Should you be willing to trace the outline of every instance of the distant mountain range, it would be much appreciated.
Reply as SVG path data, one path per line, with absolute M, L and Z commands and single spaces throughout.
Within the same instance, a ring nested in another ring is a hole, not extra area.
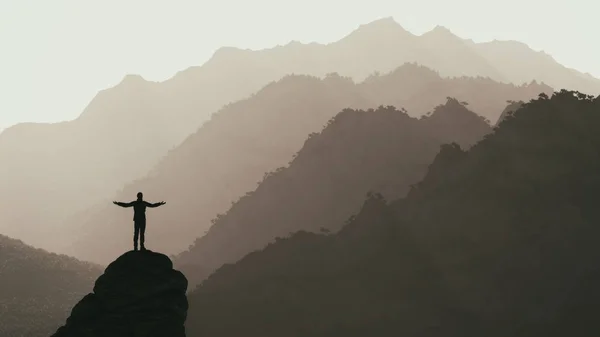
M 442 76 L 478 76 L 521 84 L 535 80 L 559 88 L 566 87 L 592 93 L 599 90 L 598 80 L 562 66 L 543 53 L 538 53 L 517 42 L 474 43 L 457 37 L 441 26 L 419 37 L 409 33 L 390 17 L 363 25 L 339 41 L 326 45 L 293 43 L 259 51 L 242 50 L 230 47 L 220 48 L 204 65 L 187 69 L 162 83 L 149 82 L 136 75 L 128 75 L 116 87 L 101 91 L 75 121 L 52 124 L 26 123 L 10 127 L 0 135 L 0 232 L 40 247 L 56 250 L 68 243 L 55 234 L 69 231 L 67 218 L 83 212 L 119 191 L 127 183 L 145 177 L 169 150 L 176 147 L 206 121 L 212 113 L 226 105 L 251 96 L 267 84 L 294 73 L 321 77 L 333 72 L 361 81 L 378 72 L 385 74 L 408 62 L 416 62 L 435 70 Z M 32 228 L 32 223 L 45 223 L 44 228 Z M 421 111 L 405 106 L 412 115 Z M 494 122 L 497 112 L 486 116 Z M 479 114 L 485 114 L 483 110 L 473 107 Z M 389 104 L 377 100 L 374 104 Z
M 533 81 L 543 82 L 558 90 L 564 88 L 582 91 L 591 94 L 600 94 L 600 80 L 589 75 L 564 67 L 544 52 L 536 52 L 523 43 L 515 41 L 496 41 L 478 43 L 458 37 L 446 28 L 439 26 L 430 31 L 419 36 L 410 33 L 389 16 L 361 26 L 340 40 L 329 44 L 291 42 L 287 45 L 258 51 L 244 50 L 231 47 L 224 47 L 218 50 L 210 61 L 202 67 L 187 69 L 191 72 L 199 71 L 209 65 L 236 65 L 228 71 L 237 72 L 252 77 L 260 77 L 260 68 L 265 73 L 272 71 L 279 73 L 279 77 L 291 73 L 321 76 L 334 71 L 359 81 L 364 79 L 375 72 L 388 73 L 402 64 L 415 62 L 435 70 L 443 77 L 477 76 L 488 77 L 497 81 L 521 84 Z M 249 69 L 256 69 L 251 72 L 244 72 Z
M 69 315 L 72 308 L 86 293 L 90 292 L 93 286 L 94 279 L 100 275 L 102 271 L 99 266 L 79 261 L 73 258 L 62 255 L 57 255 L 26 245 L 22 242 L 0 235 L 0 336 L 18 336 L 39 337 L 50 336 Z
M 268 85 L 250 98 L 227 106 L 217 113 L 194 134 L 164 158 L 147 177 L 127 185 L 121 192 L 93 208 L 65 221 L 64 232 L 70 243 L 59 251 L 87 260 L 105 263 L 117 257 L 123 249 L 131 246 L 131 213 L 114 208 L 110 200 L 128 200 L 134 198 L 138 191 L 143 191 L 149 200 L 167 200 L 168 206 L 149 211 L 148 244 L 154 249 L 171 254 L 182 252 L 207 230 L 216 216 L 227 211 L 233 202 L 246 193 L 254 190 L 265 173 L 287 165 L 295 153 L 300 150 L 310 133 L 320 132 L 329 120 L 346 107 L 365 109 L 382 105 L 391 105 L 405 109 L 413 116 L 420 116 L 433 111 L 436 105 L 446 102 L 448 95 L 467 102 L 470 109 L 495 121 L 506 105 L 506 100 L 530 100 L 541 92 L 552 93 L 551 87 L 538 84 L 516 86 L 482 78 L 441 78 L 436 72 L 421 66 L 406 64 L 389 74 L 371 77 L 356 85 L 351 79 L 333 75 L 320 79 L 315 77 L 293 75 Z

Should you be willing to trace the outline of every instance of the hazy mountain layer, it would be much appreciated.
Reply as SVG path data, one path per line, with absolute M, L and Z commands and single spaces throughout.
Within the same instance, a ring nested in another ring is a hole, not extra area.
M 406 108 L 414 117 L 432 111 L 436 105 L 445 102 L 448 95 L 470 103 L 468 108 L 492 119 L 497 118 L 506 105 L 507 100 L 527 100 L 543 91 L 550 93 L 552 88 L 536 84 L 518 87 L 481 78 L 445 79 L 426 68 L 408 64 L 385 76 L 372 77 L 359 85 L 351 80 L 334 75 L 322 79 L 306 76 L 290 76 L 268 85 L 251 98 L 234 103 L 222 109 L 179 147 L 168 154 L 148 177 L 127 185 L 122 192 L 112 198 L 120 201 L 133 199 L 139 190 L 151 201 L 167 200 L 167 206 L 148 212 L 148 246 L 171 254 L 181 252 L 210 227 L 212 219 L 228 210 L 233 202 L 249 191 L 253 191 L 265 173 L 286 165 L 303 145 L 309 133 L 319 132 L 332 117 L 345 108 L 370 108 L 383 104 Z M 74 243 L 60 251 L 92 261 L 105 262 L 112 260 L 132 244 L 132 225 L 130 211 L 117 209 L 108 200 L 94 208 L 66 222 L 67 230 Z M 162 223 L 170 223 L 168 227 L 157 225 Z
M 597 244 L 600 216 L 595 197 L 600 187 L 600 136 L 596 131 L 600 123 L 600 99 L 564 91 L 549 98 L 544 96 L 527 104 L 503 121 L 497 130 L 468 151 L 463 151 L 457 144 L 444 146 L 430 167 L 424 180 L 413 187 L 407 197 L 388 203 L 382 196 L 374 195 L 368 198 L 359 214 L 337 234 L 327 236 L 302 232 L 272 244 L 262 251 L 250 254 L 235 264 L 222 267 L 188 296 L 190 307 L 187 331 L 189 336 L 275 335 L 296 336 L 396 336 L 400 335 L 439 336 L 589 336 L 600 333 L 594 317 L 600 298 L 597 285 L 600 280 L 600 250 Z
M 337 115 L 320 134 L 310 137 L 288 168 L 282 168 L 267 175 L 257 189 L 239 200 L 224 215 L 219 215 L 206 235 L 196 241 L 189 251 L 181 254 L 176 261 L 194 285 L 198 283 L 223 264 L 236 262 L 250 252 L 261 249 L 277 237 L 284 237 L 293 232 L 304 230 L 318 232 L 322 229 L 334 232 L 340 229 L 344 222 L 359 210 L 368 192 L 380 192 L 389 198 L 405 197 L 411 185 L 421 180 L 442 143 L 456 141 L 467 147 L 484 137 L 492 128 L 478 116 L 451 98 L 445 105 L 437 107 L 431 116 L 421 119 L 413 118 L 391 107 L 365 111 L 359 110 L 346 110 Z
M 69 227 L 62 227 L 67 216 L 73 216 L 113 194 L 131 181 L 143 178 L 165 154 L 197 129 L 212 113 L 226 104 L 248 97 L 269 83 L 291 73 L 321 76 L 333 72 L 361 81 L 375 72 L 387 73 L 405 62 L 416 62 L 436 70 L 443 76 L 480 76 L 519 84 L 542 81 L 556 88 L 576 89 L 591 93 L 600 92 L 600 82 L 589 75 L 565 68 L 543 52 L 535 52 L 522 43 L 511 41 L 498 41 L 478 43 L 459 38 L 441 26 L 420 36 L 409 33 L 390 17 L 363 25 L 340 40 L 326 45 L 293 43 L 264 50 L 254 51 L 225 47 L 217 50 L 211 59 L 201 66 L 188 68 L 163 83 L 148 82 L 136 75 L 128 75 L 116 87 L 100 92 L 76 121 L 53 124 L 23 124 L 10 128 L 0 135 L 0 225 L 0 232 L 40 247 L 59 251 L 66 241 L 52 233 L 71 231 Z M 30 229 L 29 223 L 45 223 L 44 229 Z M 493 122 L 497 115 L 487 116 Z
M 72 306 L 85 294 L 90 291 L 94 280 L 101 272 L 100 267 L 62 255 L 57 255 L 25 245 L 23 242 L 0 235 L 0 336 L 21 337 L 48 337 L 66 319 Z
M 432 30 L 421 35 L 412 34 L 406 30 L 392 18 L 388 17 L 362 25 L 340 40 L 329 44 L 310 43 L 306 44 L 294 41 L 282 46 L 256 51 L 225 47 L 219 49 L 208 63 L 217 66 L 228 64 L 236 64 L 231 72 L 241 72 L 248 77 L 261 76 L 256 73 L 270 71 L 281 76 L 291 73 L 322 76 L 329 72 L 337 72 L 341 75 L 361 81 L 376 71 L 386 73 L 393 70 L 401 64 L 414 62 L 436 70 L 444 77 L 478 76 L 489 77 L 497 81 L 519 84 L 535 81 L 543 82 L 555 88 L 569 88 L 596 94 L 600 93 L 600 80 L 591 76 L 563 66 L 543 51 L 535 51 L 522 42 L 514 41 L 494 41 L 478 43 L 456 36 L 445 27 L 437 26 Z M 190 68 L 190 74 L 203 68 Z

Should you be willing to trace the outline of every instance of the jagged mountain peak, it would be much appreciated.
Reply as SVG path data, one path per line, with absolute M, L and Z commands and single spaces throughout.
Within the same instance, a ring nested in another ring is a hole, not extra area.
M 370 23 L 360 25 L 360 27 L 387 27 L 402 28 L 402 27 L 398 22 L 394 20 L 392 16 L 387 16 L 389 17 L 384 17 L 370 22 Z
M 437 106 L 429 116 L 424 118 L 428 120 L 426 122 L 436 125 L 451 125 L 454 123 L 461 125 L 466 128 L 477 129 L 481 129 L 482 127 L 487 130 L 491 122 L 486 118 L 475 113 L 468 108 L 468 102 L 464 102 L 452 97 L 447 97 L 447 103 Z
M 360 26 L 340 41 L 352 39 L 374 38 L 387 40 L 391 38 L 413 37 L 414 35 L 405 29 L 391 17 L 385 17 Z
M 438 25 L 437 25 L 430 31 L 433 32 L 449 34 L 453 34 L 449 29 L 444 26 Z
M 146 81 L 141 75 L 137 74 L 128 74 L 124 76 L 122 82 L 127 81 Z
M 437 25 L 430 31 L 424 33 L 420 36 L 422 40 L 423 39 L 432 39 L 438 42 L 441 40 L 464 40 L 455 34 L 449 29 L 443 26 Z
M 440 105 L 435 108 L 431 116 L 442 114 L 459 113 L 466 114 L 474 116 L 478 116 L 474 111 L 470 111 L 468 107 L 469 103 L 465 101 L 461 101 L 454 97 L 447 97 L 445 103 Z
M 149 83 L 153 83 L 143 78 L 141 75 L 137 74 L 128 74 L 123 77 L 123 78 L 116 87 L 123 86 L 127 86 L 131 85 L 132 86 L 137 85 L 141 85 Z

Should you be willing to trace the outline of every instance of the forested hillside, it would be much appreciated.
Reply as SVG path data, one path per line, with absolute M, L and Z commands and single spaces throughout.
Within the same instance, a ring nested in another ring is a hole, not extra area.
M 189 336 L 262 336 L 267 335 L 310 336 L 396 336 L 401 335 L 444 336 L 592 336 L 600 332 L 593 316 L 599 302 L 600 254 L 596 238 L 600 236 L 600 210 L 596 204 L 600 183 L 600 135 L 597 131 L 600 121 L 600 99 L 573 92 L 564 91 L 549 97 L 545 96 L 526 104 L 501 123 L 495 131 L 467 152 L 456 144 L 443 146 L 422 182 L 414 186 L 408 196 L 395 201 L 387 201 L 377 193 L 370 196 L 357 216 L 336 235 L 300 233 L 272 244 L 262 251 L 250 254 L 236 264 L 222 267 L 190 295 L 190 317 L 200 317 L 204 320 L 188 320 L 187 328 Z
M 87 293 L 92 289 L 95 278 L 103 272 L 99 266 L 77 260 L 68 256 L 54 254 L 25 245 L 23 242 L 0 235 L 0 336 L 15 337 L 46 337 L 53 333 L 68 316 L 73 306 Z
M 290 165 L 267 174 L 257 189 L 248 193 L 234 204 L 226 213 L 218 215 L 208 233 L 196 241 L 189 251 L 182 254 L 175 260 L 194 286 L 223 264 L 235 262 L 250 252 L 261 249 L 276 238 L 301 230 L 317 232 L 323 230 L 335 232 L 360 208 L 366 194 L 372 191 L 382 192 L 387 198 L 396 198 L 405 196 L 411 185 L 422 179 L 441 144 L 456 141 L 466 147 L 483 138 L 492 129 L 481 117 L 470 111 L 454 99 L 449 99 L 446 104 L 438 106 L 431 116 L 419 119 L 413 118 L 393 107 L 382 107 L 365 111 L 346 109 L 332 119 L 321 133 L 311 135 Z

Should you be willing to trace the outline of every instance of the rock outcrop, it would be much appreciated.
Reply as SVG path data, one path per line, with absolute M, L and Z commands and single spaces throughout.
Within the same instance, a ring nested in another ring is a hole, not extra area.
M 184 325 L 187 314 L 188 304 L 186 296 L 188 281 L 182 273 L 173 269 L 172 261 L 165 255 L 150 251 L 131 251 L 122 255 L 108 266 L 103 274 L 97 279 L 93 292 L 85 296 L 73 309 L 65 325 L 59 329 L 52 337 L 78 337 L 82 336 L 97 337 L 152 337 L 185 337 Z

